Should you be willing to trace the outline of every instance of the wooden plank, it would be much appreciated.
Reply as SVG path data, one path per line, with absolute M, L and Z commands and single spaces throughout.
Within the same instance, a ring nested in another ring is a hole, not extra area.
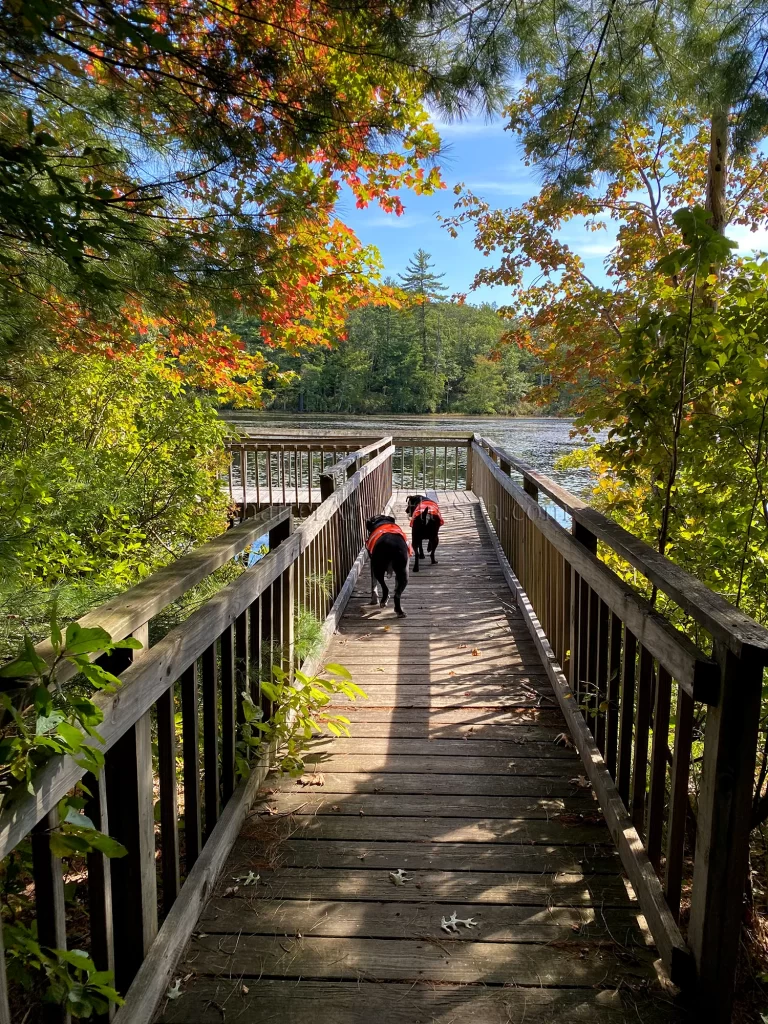
M 412 773 L 402 773 L 370 772 L 364 775 L 323 771 L 324 784 L 323 788 L 326 793 L 372 793 L 440 795 L 516 796 L 561 797 L 571 796 L 579 787 L 566 776 L 545 778 L 516 774 L 507 776 L 495 775 L 427 775 Z M 289 778 L 282 780 L 275 779 L 273 785 L 276 790 L 289 792 L 301 787 L 297 780 Z
M 553 813 L 549 818 L 413 817 L 390 817 L 371 814 L 313 814 L 311 805 L 275 822 L 269 816 L 253 815 L 244 827 L 242 836 L 255 841 L 274 841 L 283 835 L 310 836 L 319 839 L 364 842 L 388 840 L 395 834 L 400 842 L 432 843 L 443 842 L 463 843 L 486 842 L 531 846 L 539 844 L 582 845 L 594 850 L 604 845 L 612 845 L 611 838 L 601 814 L 593 808 L 588 815 Z
M 406 707 L 375 707 L 365 701 L 345 713 L 354 724 L 354 735 L 364 735 L 359 730 L 364 722 L 367 735 L 390 735 L 396 727 L 396 734 L 401 736 L 434 734 L 445 737 L 481 734 L 481 730 L 494 729 L 494 738 L 519 735 L 518 727 L 534 726 L 550 728 L 557 727 L 557 733 L 561 732 L 564 720 L 559 707 L 511 708 L 498 713 L 487 713 L 469 708 L 451 708 L 435 709 L 427 716 L 421 711 Z
M 458 771 L 467 776 L 491 776 L 508 777 L 535 776 L 541 778 L 572 776 L 581 765 L 571 751 L 571 758 L 544 758 L 533 756 L 493 756 L 465 754 L 458 763 L 454 757 L 432 756 L 425 750 L 424 755 L 396 754 L 369 754 L 322 753 L 312 752 L 305 757 L 305 761 L 311 768 L 336 774 L 349 773 L 357 774 L 378 773 L 437 775 L 455 775 Z M 425 779 L 424 784 L 428 790 L 432 783 L 430 779 Z
M 256 766 L 246 782 L 241 783 L 224 810 L 202 853 L 189 873 L 182 890 L 182 898 L 178 899 L 167 917 L 140 968 L 134 983 L 127 994 L 124 1005 L 117 1011 L 114 1024 L 144 1024 L 152 1019 L 157 1004 L 168 987 L 178 958 L 184 949 L 213 883 L 225 862 L 255 794 L 263 781 L 266 767 Z
M 450 957 L 435 943 L 415 940 L 342 939 L 305 937 L 286 941 L 264 936 L 241 936 L 238 943 L 222 944 L 220 935 L 193 939 L 189 951 L 196 973 L 217 975 L 225 972 L 246 978 L 269 976 L 301 978 L 359 978 L 360 974 L 382 980 L 417 980 L 421 981 L 534 985 L 618 985 L 622 979 L 646 977 L 649 963 L 638 949 L 634 955 L 635 962 L 622 962 L 599 947 L 593 950 L 587 942 L 570 950 L 546 946 L 502 944 L 453 943 Z
M 459 917 L 476 919 L 478 927 L 462 930 L 456 935 L 444 932 L 440 924 L 443 915 L 450 917 L 450 906 L 436 906 L 425 903 L 396 902 L 371 904 L 363 902 L 327 901 L 320 902 L 256 900 L 239 895 L 212 899 L 201 916 L 199 930 L 209 934 L 252 935 L 310 935 L 314 937 L 416 938 L 431 936 L 447 945 L 457 942 L 572 942 L 602 940 L 611 938 L 629 948 L 646 946 L 647 941 L 635 914 L 628 910 L 606 909 L 603 916 L 600 909 L 555 907 L 535 909 L 514 906 L 476 905 L 462 906 Z
M 362 732 L 356 724 L 350 738 L 317 740 L 311 745 L 309 753 L 315 760 L 322 754 L 347 756 L 352 754 L 387 755 L 399 762 L 400 755 L 421 755 L 431 758 L 449 759 L 481 756 L 486 759 L 533 758 L 552 758 L 571 762 L 572 767 L 580 762 L 574 752 L 554 743 L 556 736 L 562 731 L 553 727 L 543 731 L 541 738 L 501 739 L 483 738 L 472 733 L 463 738 L 447 739 L 437 736 L 403 737 L 398 729 L 396 735 L 386 735 L 383 730 L 380 736 L 372 736 L 369 729 Z M 463 759 L 457 767 L 463 767 Z
M 629 817 L 601 755 L 585 722 L 575 705 L 572 692 L 556 661 L 551 648 L 525 593 L 519 585 L 515 599 L 531 630 L 531 634 L 540 651 L 551 682 L 590 781 L 596 792 L 608 826 L 619 850 L 624 867 L 635 890 L 660 952 L 674 980 L 688 978 L 691 970 L 691 955 L 668 908 L 657 876 L 645 852 L 640 838 Z M 485 513 L 486 528 L 490 531 L 492 527 Z
M 582 873 L 619 875 L 622 866 L 614 848 L 542 844 L 534 848 L 529 845 L 495 845 L 476 841 L 469 843 L 419 843 L 375 841 L 342 841 L 313 838 L 280 840 L 263 852 L 254 850 L 253 840 L 249 837 L 235 843 L 230 860 L 234 875 L 247 874 L 248 869 L 261 866 L 264 861 L 271 866 L 298 868 L 311 867 L 341 869 L 389 870 L 406 869 L 453 871 L 463 870 L 518 873 L 536 872 L 577 874 Z
M 114 640 L 124 639 L 173 601 L 241 552 L 251 543 L 290 516 L 290 509 L 271 508 L 254 516 L 152 574 L 146 579 L 80 618 L 77 623 L 83 628 L 100 627 L 106 630 Z M 53 654 L 50 642 L 46 641 L 36 646 L 37 653 L 50 664 Z M 74 674 L 74 668 L 65 662 L 58 667 L 58 680 L 63 683 Z
M 318 1007 L 332 1006 L 334 1024 L 369 1024 L 372 1019 L 392 1024 L 454 1024 L 458 1021 L 476 1021 L 485 1024 L 552 1024 L 561 1020 L 574 1024 L 624 1024 L 634 1018 L 646 1024 L 673 1024 L 684 1019 L 684 1014 L 670 1005 L 669 1000 L 634 991 L 624 997 L 606 989 L 562 988 L 416 984 L 365 982 L 360 977 L 344 982 L 303 980 L 299 986 L 294 980 L 261 979 L 258 985 L 245 986 L 237 977 L 215 978 L 198 978 L 184 987 L 181 999 L 165 1002 L 157 1024 L 221 1024 L 221 1006 L 226 1005 L 228 1014 L 243 1024 L 288 1020 L 293 1024 L 318 1024 Z
M 591 795 L 583 794 L 561 797 L 541 795 L 515 797 L 495 795 L 417 795 L 358 792 L 347 795 L 329 792 L 324 795 L 308 792 L 284 792 L 279 793 L 279 813 L 283 814 L 352 815 L 358 818 L 369 815 L 410 816 L 425 819 L 429 817 L 506 818 L 548 819 L 563 814 L 579 822 L 578 814 L 594 815 L 597 811 L 597 805 Z M 272 789 L 257 802 L 256 813 L 262 813 L 271 818 L 277 813 L 278 798 Z

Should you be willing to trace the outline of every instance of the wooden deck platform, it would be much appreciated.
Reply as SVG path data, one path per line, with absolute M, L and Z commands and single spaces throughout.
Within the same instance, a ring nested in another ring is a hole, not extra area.
M 370 698 L 344 710 L 352 722 L 352 738 L 318 743 L 312 756 L 318 771 L 299 780 L 273 778 L 249 817 L 179 968 L 181 997 L 163 1000 L 157 1020 L 167 1024 L 222 1022 L 293 1024 L 526 1024 L 678 1021 L 679 1015 L 656 979 L 656 955 L 576 752 L 554 743 L 565 724 L 533 644 L 516 609 L 472 494 L 438 491 L 446 520 L 435 565 L 412 575 L 403 599 L 406 620 L 369 605 L 369 574 L 366 566 L 326 658 L 346 665 Z M 396 496 L 396 509 L 403 524 L 403 494 Z

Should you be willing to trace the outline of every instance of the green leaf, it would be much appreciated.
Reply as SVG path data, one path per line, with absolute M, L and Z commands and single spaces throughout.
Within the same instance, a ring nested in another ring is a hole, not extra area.
M 57 734 L 71 747 L 73 751 L 79 752 L 83 744 L 85 738 L 82 732 L 74 726 L 66 722 L 61 722 L 56 729 Z
M 95 831 L 95 825 L 86 815 L 81 813 L 74 806 L 68 806 L 63 822 L 79 827 Z
M 351 674 L 347 668 L 337 663 L 330 663 L 325 666 L 325 671 L 349 680 L 353 679 L 352 678 Z
M 80 654 L 99 653 L 112 644 L 110 633 L 100 627 L 83 628 L 76 623 L 71 623 L 66 627 L 65 642 L 65 654 L 71 656 Z

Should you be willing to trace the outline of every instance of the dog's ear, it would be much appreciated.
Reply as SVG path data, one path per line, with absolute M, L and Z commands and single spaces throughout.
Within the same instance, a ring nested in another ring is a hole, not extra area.
M 375 527 L 376 520 L 377 516 L 366 520 L 366 529 L 369 534 L 372 533 Z

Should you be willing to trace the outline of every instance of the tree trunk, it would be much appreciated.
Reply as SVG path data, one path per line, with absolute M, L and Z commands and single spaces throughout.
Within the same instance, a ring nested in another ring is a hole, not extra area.
M 711 216 L 711 225 L 719 234 L 724 234 L 728 222 L 726 202 L 727 165 L 729 141 L 728 109 L 719 109 L 713 113 L 711 120 L 711 134 L 708 161 L 706 207 Z

